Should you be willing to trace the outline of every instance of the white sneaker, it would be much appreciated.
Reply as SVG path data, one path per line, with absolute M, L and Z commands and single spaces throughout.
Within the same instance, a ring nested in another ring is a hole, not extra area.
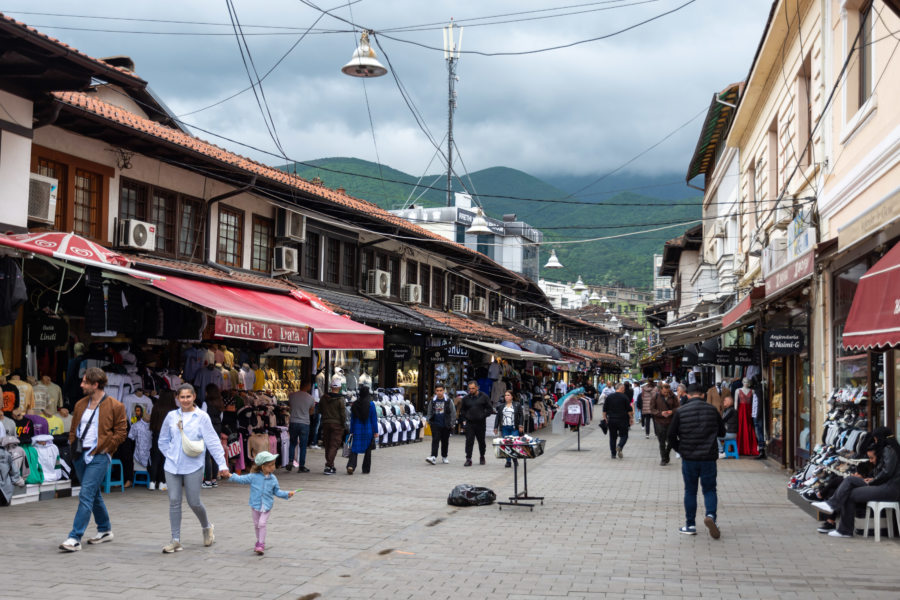
M 829 531 L 827 535 L 831 537 L 846 538 L 851 538 L 852 536 L 847 534 L 841 533 L 837 529 Z
M 99 544 L 112 541 L 114 538 L 113 531 L 107 531 L 105 532 L 99 532 L 93 537 L 88 540 L 88 544 Z
M 150 490 L 154 490 L 156 489 L 156 485 L 154 482 L 150 482 L 148 485 L 148 489 Z
M 160 483 L 158 489 L 162 491 L 166 491 L 167 489 L 167 485 L 164 483 Z
M 442 458 L 442 463 L 445 464 L 449 464 L 449 458 L 445 457 Z
M 434 456 L 430 456 L 425 459 L 429 464 L 434 465 L 436 464 L 436 457 Z
M 811 503 L 811 507 L 812 506 L 821 512 L 828 514 L 833 514 L 834 510 L 831 506 L 827 501 L 817 501 Z
M 81 543 L 77 539 L 73 538 L 67 538 L 59 547 L 59 549 L 68 552 L 76 552 L 81 550 Z
M 722 459 L 726 458 L 726 454 L 724 452 L 720 452 L 718 455 L 719 460 L 720 459 Z

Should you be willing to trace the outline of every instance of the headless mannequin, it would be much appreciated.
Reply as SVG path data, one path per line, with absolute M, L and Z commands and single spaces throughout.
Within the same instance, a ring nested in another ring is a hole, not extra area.
M 34 403 L 33 388 L 31 384 L 21 379 L 20 375 L 16 374 L 9 378 L 8 382 L 14 385 L 19 389 L 20 395 L 20 405 L 26 414 L 31 414 L 34 409 Z

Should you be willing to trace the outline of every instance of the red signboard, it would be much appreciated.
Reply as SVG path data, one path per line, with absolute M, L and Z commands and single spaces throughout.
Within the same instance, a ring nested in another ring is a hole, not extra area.
M 814 251 L 811 250 L 780 269 L 765 279 L 765 292 L 767 298 L 783 289 L 811 275 L 814 270 Z
M 305 327 L 255 321 L 227 316 L 216 316 L 215 321 L 215 336 L 273 343 L 300 345 L 309 345 L 309 329 Z

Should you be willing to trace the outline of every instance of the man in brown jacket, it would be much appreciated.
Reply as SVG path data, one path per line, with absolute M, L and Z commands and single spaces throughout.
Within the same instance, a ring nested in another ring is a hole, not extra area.
M 668 440 L 668 430 L 673 418 L 674 412 L 678 408 L 680 403 L 678 397 L 672 392 L 671 387 L 668 383 L 662 383 L 660 387 L 660 393 L 656 394 L 653 399 L 650 408 L 650 414 L 653 416 L 655 432 L 658 439 L 661 459 L 660 466 L 668 465 L 670 461 L 670 454 L 672 447 Z
M 99 532 L 87 541 L 90 545 L 112 541 L 113 535 L 109 516 L 101 494 L 101 488 L 110 465 L 111 456 L 126 438 L 128 429 L 126 412 L 122 403 L 106 395 L 104 390 L 107 380 L 106 374 L 99 368 L 91 367 L 86 370 L 81 383 L 81 388 L 85 396 L 75 405 L 69 437 L 70 446 L 74 449 L 80 440 L 83 450 L 80 456 L 72 456 L 75 470 L 81 483 L 78 506 L 71 531 L 66 539 L 59 547 L 62 551 L 73 552 L 81 550 L 81 539 L 93 515 Z

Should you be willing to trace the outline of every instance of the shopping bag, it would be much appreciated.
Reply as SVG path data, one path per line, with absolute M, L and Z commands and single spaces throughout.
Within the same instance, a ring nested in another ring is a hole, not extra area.
M 351 449 L 353 441 L 353 434 L 349 434 L 345 439 L 342 450 L 342 457 L 349 458 L 351 453 Z

